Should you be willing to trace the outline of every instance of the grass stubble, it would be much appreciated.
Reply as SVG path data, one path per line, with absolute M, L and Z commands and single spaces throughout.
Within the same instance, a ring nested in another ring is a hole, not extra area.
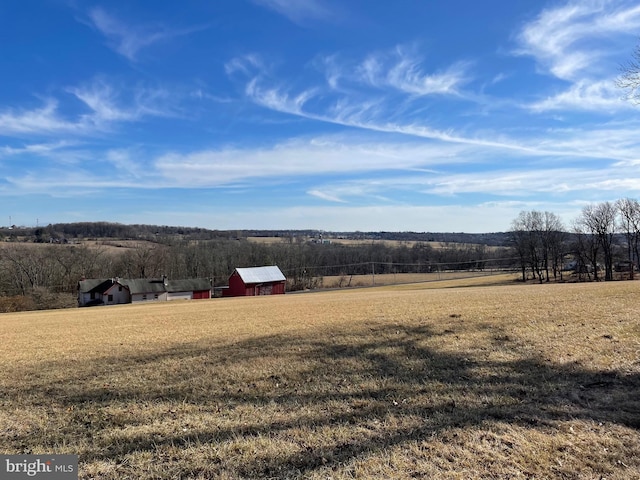
M 4 453 L 65 453 L 80 455 L 80 478 L 114 479 L 365 478 L 505 478 L 628 479 L 640 476 L 640 326 L 638 322 L 639 281 L 602 284 L 521 285 L 436 289 L 420 285 L 273 297 L 227 299 L 0 315 L 0 450 Z

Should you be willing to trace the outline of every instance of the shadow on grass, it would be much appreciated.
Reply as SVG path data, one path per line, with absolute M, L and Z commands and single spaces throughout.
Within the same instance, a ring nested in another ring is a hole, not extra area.
M 498 421 L 536 429 L 553 428 L 561 421 L 584 420 L 640 429 L 639 375 L 610 371 L 590 371 L 575 364 L 557 365 L 540 358 L 516 355 L 522 346 L 505 334 L 491 328 L 484 346 L 493 352 L 504 351 L 506 360 L 492 360 L 486 349 L 452 353 L 437 346 L 475 327 L 461 325 L 441 332 L 425 326 L 378 326 L 357 331 L 316 332 L 316 336 L 265 336 L 229 345 L 191 344 L 149 354 L 106 358 L 65 374 L 65 381 L 52 386 L 44 380 L 28 382 L 26 386 L 15 386 L 5 405 L 22 410 L 51 405 L 53 421 L 60 423 L 56 434 L 34 431 L 2 440 L 3 451 L 23 452 L 35 444 L 45 449 L 80 440 L 97 443 L 82 454 L 81 462 L 108 461 L 121 462 L 126 455 L 144 452 L 155 454 L 164 448 L 249 441 L 264 438 L 288 442 L 289 450 L 256 452 L 233 465 L 223 455 L 211 459 L 210 475 L 223 471 L 240 477 L 291 476 L 306 475 L 318 469 L 343 465 L 357 458 L 409 442 L 423 440 L 451 428 L 477 426 Z M 162 428 L 162 422 L 179 423 L 181 416 L 197 411 L 202 421 L 186 430 Z M 149 415 L 112 413 L 133 406 Z M 103 431 L 113 432 L 118 441 L 98 440 Z M 44 369 L 61 369 L 61 365 L 48 365 Z

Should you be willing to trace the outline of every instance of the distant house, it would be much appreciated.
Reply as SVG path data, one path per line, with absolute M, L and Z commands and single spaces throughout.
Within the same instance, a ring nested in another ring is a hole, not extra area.
M 223 296 L 252 296 L 281 294 L 285 293 L 286 278 L 277 266 L 262 266 L 264 267 L 236 268 L 229 279 L 229 287 L 223 291 Z
M 631 272 L 636 269 L 635 265 L 633 262 L 629 261 L 619 261 L 614 264 L 614 270 L 617 272 Z
M 211 298 L 211 285 L 208 279 L 169 280 L 165 277 L 158 279 L 123 279 L 119 278 L 103 279 L 93 279 L 81 280 L 78 284 L 78 306 L 110 305 L 154 301 L 166 301 L 182 299 L 200 299 Z

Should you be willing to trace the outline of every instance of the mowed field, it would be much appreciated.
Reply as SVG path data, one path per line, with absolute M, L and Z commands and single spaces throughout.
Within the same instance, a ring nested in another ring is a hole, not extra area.
M 106 307 L 0 315 L 0 450 L 4 453 L 63 453 L 80 455 L 80 478 L 115 479 L 364 478 L 631 479 L 640 477 L 640 364 L 639 281 L 579 284 L 480 286 L 438 289 L 429 284 L 280 296 Z

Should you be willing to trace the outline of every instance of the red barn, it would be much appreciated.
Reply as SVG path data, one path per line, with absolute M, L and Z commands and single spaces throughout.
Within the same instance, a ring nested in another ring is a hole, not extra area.
M 224 296 L 251 296 L 281 294 L 285 293 L 286 278 L 277 266 L 266 266 L 262 267 L 242 268 L 236 268 L 229 279 L 229 287 L 224 292 Z

